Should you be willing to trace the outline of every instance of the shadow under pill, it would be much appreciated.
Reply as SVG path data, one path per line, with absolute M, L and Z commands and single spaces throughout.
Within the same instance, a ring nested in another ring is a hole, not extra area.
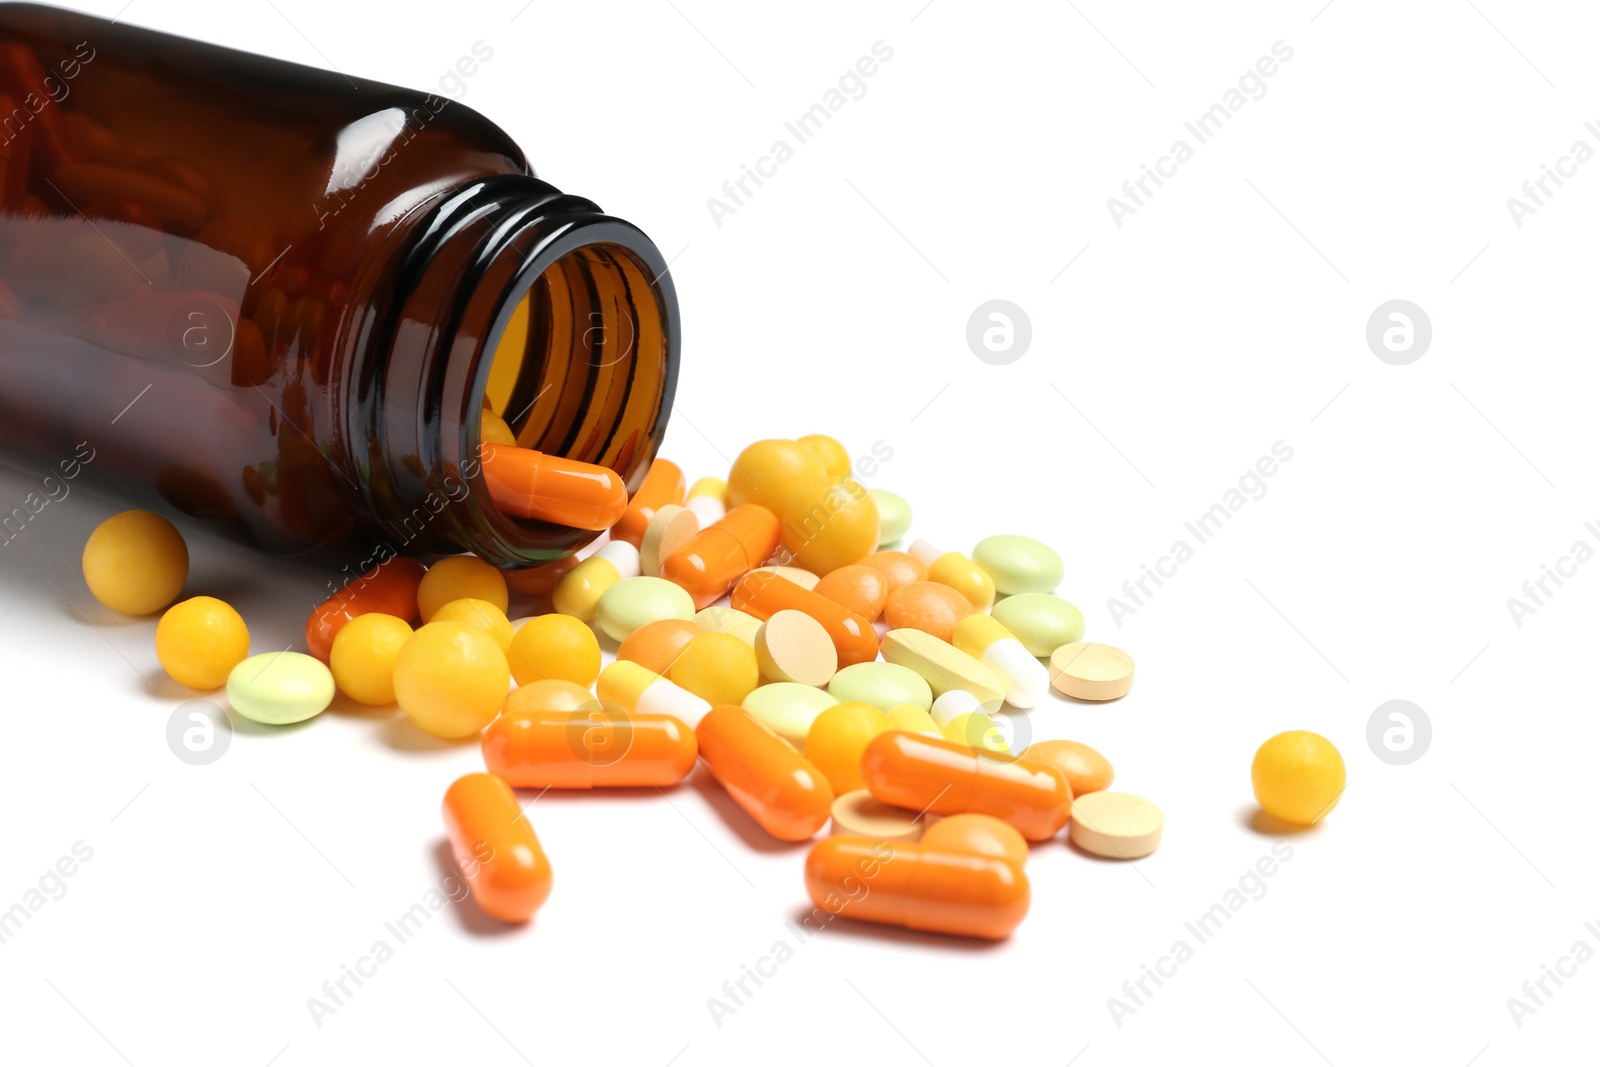
M 433 850 L 434 859 L 441 875 L 440 884 L 435 887 L 445 898 L 447 906 L 443 910 L 448 910 L 461 928 L 476 936 L 496 938 L 515 934 L 532 925 L 533 920 L 526 924 L 505 923 L 490 916 L 483 911 L 467 889 L 467 883 L 456 862 L 448 840 L 441 839 Z
M 402 711 L 380 723 L 377 731 L 379 739 L 392 750 L 404 752 L 428 752 L 449 751 L 480 744 L 478 733 L 455 739 L 440 738 L 427 733 L 413 723 Z
M 814 839 L 797 842 L 789 842 L 778 839 L 761 827 L 731 796 L 703 765 L 697 765 L 688 780 L 689 786 L 701 795 L 745 845 L 755 851 L 773 854 L 789 853 L 812 846 Z
M 1299 836 L 1321 829 L 1322 823 L 1307 825 L 1296 824 L 1277 818 L 1258 806 L 1248 805 L 1240 809 L 1238 815 L 1239 824 L 1259 835 L 1272 838 Z
M 791 922 L 813 934 L 840 935 L 855 939 L 873 940 L 903 946 L 925 947 L 933 950 L 968 954 L 993 952 L 1001 949 L 1006 942 L 925 931 L 849 918 L 844 915 L 832 916 L 823 907 L 800 908 L 791 914 Z

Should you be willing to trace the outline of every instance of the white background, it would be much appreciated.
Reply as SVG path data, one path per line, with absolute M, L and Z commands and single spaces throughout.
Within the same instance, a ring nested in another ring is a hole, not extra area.
M 1496 0 L 1197 5 L 902 3 L 773 7 L 679 0 L 610 5 L 505 2 L 420 5 L 133 0 L 124 20 L 423 89 L 481 40 L 494 49 L 463 98 L 511 131 L 547 179 L 643 226 L 673 261 L 686 338 L 678 402 L 664 452 L 693 475 L 720 473 L 750 439 L 827 431 L 860 456 L 882 441 L 894 454 L 869 481 L 912 500 L 918 534 L 963 551 L 988 532 L 1027 532 L 1057 546 L 1092 637 L 1126 647 L 1140 664 L 1134 694 L 1105 708 L 1051 702 L 1026 720 L 1032 736 L 1083 739 L 1115 761 L 1118 786 L 1152 797 L 1168 817 L 1163 848 L 1137 866 L 1093 861 L 1055 840 L 1032 849 L 1033 911 L 1011 941 L 991 947 L 840 922 L 807 943 L 718 1027 L 706 1001 L 766 954 L 804 907 L 803 848 L 766 841 L 702 774 L 667 796 L 544 796 L 528 812 L 556 869 L 553 897 L 527 929 L 503 930 L 466 905 L 446 907 L 319 1027 L 306 1003 L 447 876 L 438 803 L 451 779 L 482 766 L 477 748 L 426 739 L 394 712 L 335 709 L 300 728 L 239 730 L 221 761 L 198 769 L 173 758 L 164 728 L 186 693 L 160 674 L 149 622 L 118 619 L 89 598 L 76 563 L 84 538 L 118 503 L 79 486 L 0 552 L 7 735 L 0 763 L 0 910 L 16 902 L 80 839 L 94 855 L 0 952 L 4 1059 L 92 1064 L 423 1062 L 684 1064 L 1069 1062 L 1343 1064 L 1575 1062 L 1589 1053 L 1600 964 L 1585 965 L 1518 1028 L 1505 1003 L 1600 921 L 1587 815 L 1594 804 L 1593 648 L 1600 566 L 1583 567 L 1518 628 L 1505 603 L 1600 519 L 1593 483 L 1594 305 L 1600 162 L 1582 169 L 1519 229 L 1505 203 L 1600 118 L 1593 12 Z M 1261 740 L 1290 727 L 1317 730 L 1341 747 L 1350 773 L 1345 798 L 1213 940 L 1199 947 L 1184 926 L 1219 901 L 1277 840 L 1251 827 L 1250 758 Z M 187 593 L 229 598 L 250 622 L 255 652 L 289 646 L 329 578 L 188 532 L 194 563 Z M 754 197 L 717 227 L 705 204 L 881 39 L 894 56 Z M 1280 39 L 1294 56 L 1143 208 L 1116 227 L 1105 201 L 1161 154 Z M 1106 604 L 1280 440 L 1294 457 L 1120 629 Z M 963 336 L 973 308 L 1000 297 L 1027 309 L 1033 345 L 1009 367 L 980 362 Z M 1432 717 L 1433 746 L 1409 767 L 1381 763 L 1365 742 L 1372 709 L 1403 697 Z M 1368 315 L 1397 297 L 1425 308 L 1435 336 L 1420 361 L 1391 367 L 1366 347 Z M 1118 1026 L 1106 1002 L 1183 937 L 1196 955 Z M 39 472 L 3 471 L 3 511 L 38 486 Z

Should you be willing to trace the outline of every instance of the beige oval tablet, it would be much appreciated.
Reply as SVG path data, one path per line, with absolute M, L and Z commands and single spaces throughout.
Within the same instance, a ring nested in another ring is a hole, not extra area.
M 664 505 L 656 511 L 647 524 L 640 543 L 640 573 L 646 576 L 659 576 L 661 562 L 678 551 L 697 535 L 700 529 L 699 519 L 693 512 L 679 505 Z
M 820 687 L 826 685 L 838 668 L 837 651 L 825 628 L 815 619 L 801 611 L 786 609 L 775 613 L 761 625 L 755 636 L 755 650 L 762 677 L 769 682 L 791 682 Z
M 762 624 L 762 620 L 734 608 L 723 606 L 712 606 L 702 610 L 695 615 L 692 620 L 705 631 L 732 634 L 754 648 L 756 635 Z
M 843 794 L 836 798 L 832 806 L 832 833 L 860 835 L 875 839 L 914 842 L 922 836 L 923 825 L 915 812 L 885 804 L 873 797 L 869 791 L 863 789 Z
M 1128 654 L 1112 646 L 1091 642 L 1076 642 L 1058 647 L 1051 655 L 1049 668 L 1052 686 L 1066 696 L 1085 701 L 1106 701 L 1120 698 L 1130 691 L 1134 673 L 1134 662 Z
M 750 574 L 768 573 L 784 578 L 807 590 L 812 590 L 820 581 L 820 576 L 802 568 L 779 565 L 757 567 Z
M 1077 798 L 1073 802 L 1068 835 L 1071 842 L 1086 852 L 1108 859 L 1136 859 L 1152 854 L 1160 843 L 1164 821 L 1162 812 L 1154 803 L 1142 797 L 1122 792 L 1096 791 Z

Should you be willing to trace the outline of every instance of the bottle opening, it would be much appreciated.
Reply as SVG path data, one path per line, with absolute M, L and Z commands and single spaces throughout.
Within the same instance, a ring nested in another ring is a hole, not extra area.
M 617 243 L 601 241 L 573 246 L 532 277 L 520 298 L 510 300 L 484 350 L 490 355 L 479 369 L 481 415 L 464 452 L 482 456 L 484 447 L 508 444 L 553 458 L 567 477 L 544 479 L 539 500 L 530 482 L 527 496 L 506 495 L 507 478 L 484 479 L 484 489 L 500 520 L 544 545 L 562 527 L 593 530 L 600 524 L 575 521 L 574 516 L 595 513 L 593 505 L 605 477 L 637 490 L 659 441 L 664 409 L 671 401 L 672 365 L 655 271 L 633 251 Z M 586 484 L 573 464 L 594 465 L 597 484 Z M 566 551 L 590 539 L 565 528 Z

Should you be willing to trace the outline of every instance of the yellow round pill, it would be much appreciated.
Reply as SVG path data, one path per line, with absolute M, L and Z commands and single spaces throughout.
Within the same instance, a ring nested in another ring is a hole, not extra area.
M 438 737 L 456 738 L 474 735 L 495 718 L 509 692 L 510 674 L 505 657 L 495 640 L 481 629 L 462 622 L 447 621 L 422 625 L 400 649 L 394 667 L 394 687 L 397 703 L 419 728 Z
M 418 588 L 418 605 L 420 617 L 425 623 L 431 621 L 434 613 L 451 601 L 467 598 L 488 601 L 503 613 L 508 609 L 509 597 L 504 576 L 495 568 L 474 556 L 452 556 L 439 560 L 428 569 Z
M 520 686 L 544 679 L 561 679 L 586 688 L 593 685 L 601 669 L 601 652 L 598 639 L 590 626 L 568 614 L 552 613 L 535 617 L 522 625 L 513 636 L 507 655 L 512 673 Z
M 161 665 L 174 680 L 193 689 L 211 690 L 226 684 L 229 673 L 249 655 L 249 634 L 244 620 L 230 605 L 213 597 L 198 596 L 176 604 L 165 612 L 158 624 L 155 637 L 156 653 Z
M 148 511 L 129 509 L 101 522 L 86 541 L 82 559 L 83 574 L 91 594 L 106 607 L 125 615 L 138 616 L 151 614 L 169 606 L 179 595 L 188 575 L 189 560 L 185 540 L 169 520 Z
M 1268 814 L 1297 825 L 1315 824 L 1336 805 L 1345 787 L 1346 771 L 1341 755 L 1329 740 L 1313 732 L 1297 730 L 1281 733 L 1269 739 L 1256 751 L 1251 770 L 1252 785 L 1257 801 Z
M 667 674 L 669 680 L 715 706 L 741 703 L 761 682 L 759 666 L 755 650 L 738 637 L 724 633 L 703 633 L 692 638 L 678 653 Z
M 482 629 L 492 637 L 504 652 L 508 652 L 513 638 L 513 629 L 503 610 L 487 601 L 469 597 L 447 602 L 435 612 L 430 621 L 455 621 L 464 622 Z
M 813 720 L 806 737 L 805 755 L 828 779 L 836 796 L 864 788 L 860 767 L 862 754 L 873 739 L 891 728 L 889 719 L 882 711 L 870 704 L 854 701 L 842 703 L 825 709 Z
M 360 615 L 346 623 L 339 631 L 331 646 L 329 665 L 338 688 L 358 703 L 379 706 L 395 702 L 394 667 L 400 649 L 414 632 L 409 623 L 394 616 L 374 612 Z

